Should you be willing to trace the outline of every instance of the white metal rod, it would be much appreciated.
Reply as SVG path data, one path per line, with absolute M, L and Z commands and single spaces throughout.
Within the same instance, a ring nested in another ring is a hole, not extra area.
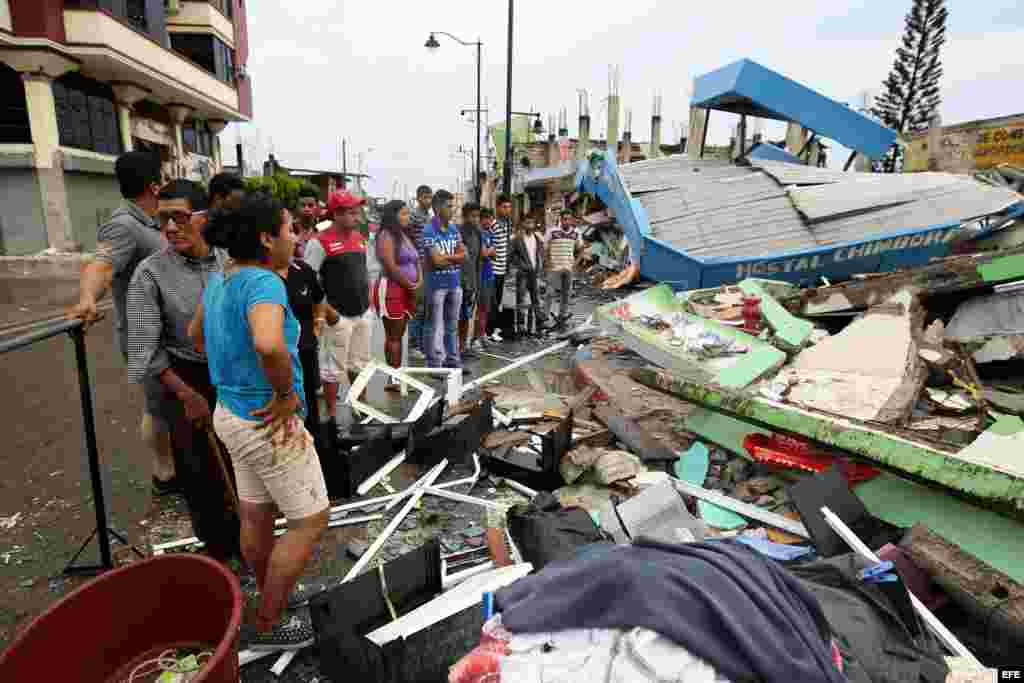
M 429 494 L 455 501 L 477 505 L 491 509 L 503 511 L 507 510 L 507 506 L 495 502 L 442 489 L 430 486 L 424 488 L 424 491 Z
M 974 656 L 913 593 L 908 590 L 908 594 L 915 609 L 926 623 L 951 652 L 960 657 L 969 658 L 972 664 L 981 665 Z M 832 529 L 859 555 L 868 560 L 877 564 L 881 561 L 846 524 L 827 507 L 822 507 L 821 512 Z
M 401 500 L 415 493 L 428 484 L 426 483 L 428 479 L 434 472 L 436 468 L 433 468 L 410 486 L 394 495 L 394 498 L 388 502 L 384 509 L 385 512 L 389 511 L 395 507 Z M 447 458 L 441 462 L 447 463 Z
M 281 675 L 298 653 L 298 650 L 287 650 L 282 653 L 270 670 L 276 677 L 280 677 Z
M 406 455 L 404 451 L 394 457 L 387 463 L 371 475 L 356 488 L 359 495 L 364 495 L 383 479 L 388 476 L 391 472 L 404 462 Z
M 192 547 L 198 549 L 205 548 L 205 544 L 196 537 L 191 537 L 175 541 L 153 546 L 153 556 L 162 555 L 168 550 L 185 547 Z M 331 519 L 328 523 L 329 528 L 354 525 L 382 519 L 383 515 L 378 514 L 349 518 L 345 517 Z M 275 522 L 276 529 L 274 531 L 274 536 L 280 536 L 287 532 L 285 519 L 280 519 Z
M 432 469 L 421 482 L 417 482 L 417 488 L 401 510 L 394 517 L 345 576 L 343 582 L 349 581 L 358 575 L 385 543 L 389 537 L 398 527 L 423 495 L 425 487 L 432 485 L 434 481 L 447 466 L 449 462 L 445 459 Z
M 570 344 L 568 340 L 559 343 L 530 355 L 519 359 L 502 368 L 487 374 L 463 386 L 462 391 L 463 394 L 472 389 L 482 385 L 505 374 L 510 371 L 535 361 L 545 356 L 565 348 Z
M 677 479 L 671 479 L 672 483 L 677 489 L 685 494 L 693 496 L 735 512 L 743 516 L 769 525 L 806 539 L 810 539 L 810 534 L 802 523 L 752 505 L 741 502 L 729 497 Z
M 442 585 L 443 589 L 447 589 L 475 575 L 494 569 L 494 564 L 492 560 L 462 571 L 449 575 L 443 576 L 442 581 Z
M 538 492 L 518 482 L 508 478 L 503 478 L 503 482 L 511 488 L 525 495 L 531 499 L 535 497 Z

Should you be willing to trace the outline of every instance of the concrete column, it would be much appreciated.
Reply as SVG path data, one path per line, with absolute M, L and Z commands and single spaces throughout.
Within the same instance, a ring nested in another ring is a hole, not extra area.
M 706 121 L 707 109 L 696 107 L 690 107 L 689 130 L 687 137 L 686 154 L 692 159 L 697 159 L 700 153 L 700 149 L 704 135 Z
M 927 135 L 928 156 L 927 167 L 929 171 L 940 171 L 940 153 L 942 130 L 942 123 L 940 114 L 936 113 L 930 120 Z
M 35 166 L 44 218 L 48 245 L 61 251 L 71 251 L 76 249 L 63 170 L 63 162 L 60 150 L 59 131 L 51 76 L 43 73 L 22 73 L 26 95 L 27 107 L 35 156 Z
M 176 177 L 184 177 L 184 170 L 183 166 L 185 154 L 184 153 L 182 127 L 185 121 L 191 113 L 191 108 L 185 105 L 175 104 L 168 104 L 167 109 L 173 126 L 175 145 L 173 152 L 175 171 Z
M 581 115 L 579 118 L 579 131 L 575 157 L 578 160 L 585 160 L 588 156 L 589 152 L 590 134 L 590 119 L 589 115 Z
M 660 157 L 661 153 L 660 147 L 661 145 L 661 116 L 657 115 L 652 116 L 651 129 L 651 141 L 648 156 L 651 160 Z
M 213 160 L 214 168 L 216 173 L 220 173 L 223 169 L 223 160 L 219 135 L 227 125 L 227 121 L 214 119 L 207 121 L 207 125 L 211 132 L 213 138 L 212 142 Z
M 799 124 L 792 122 L 787 123 L 786 139 L 786 150 L 795 155 L 798 154 L 806 142 L 808 135 L 806 130 Z
M 621 105 L 619 95 L 610 95 L 608 101 L 607 128 L 607 152 L 617 156 L 618 152 L 620 113 Z
M 135 104 L 147 96 L 151 91 L 133 84 L 125 82 L 112 82 L 111 86 L 115 97 L 119 121 L 119 126 L 122 142 L 122 147 L 125 152 L 132 151 L 134 147 L 131 132 L 131 113 Z

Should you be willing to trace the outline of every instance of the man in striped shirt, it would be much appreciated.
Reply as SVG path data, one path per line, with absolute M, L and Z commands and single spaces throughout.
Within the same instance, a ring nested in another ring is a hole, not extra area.
M 562 328 L 571 317 L 569 310 L 569 296 L 571 289 L 577 242 L 575 214 L 569 209 L 563 209 L 561 213 L 561 225 L 557 227 L 549 234 L 547 244 L 547 265 L 548 289 L 545 304 L 546 318 L 551 319 L 551 312 L 556 290 L 559 295 L 560 313 L 553 328 Z
M 203 238 L 208 202 L 203 188 L 196 183 L 181 179 L 170 182 L 160 190 L 157 216 L 169 246 L 145 259 L 134 271 L 126 297 L 128 379 L 144 385 L 147 412 L 168 424 L 177 459 L 177 473 L 196 533 L 214 557 L 224 560 L 239 554 L 239 523 L 235 512 L 225 508 L 224 483 L 215 453 L 210 452 L 207 434 L 216 397 L 204 351 L 196 348 L 187 333 L 210 275 L 223 269 L 223 255 L 214 251 Z
M 506 194 L 502 194 L 497 197 L 496 207 L 497 219 L 493 225 L 492 230 L 494 236 L 493 243 L 495 254 L 492 260 L 492 268 L 494 275 L 494 304 L 491 309 L 491 324 L 492 340 L 501 341 L 500 331 L 497 327 L 498 316 L 501 310 L 506 276 L 508 269 L 508 251 L 513 232 L 512 223 L 512 204 L 511 197 Z
M 431 223 L 431 206 L 433 195 L 432 189 L 426 185 L 422 185 L 417 188 L 416 197 L 416 204 L 410 213 L 412 238 L 420 255 L 421 272 L 425 275 L 429 272 L 430 264 L 430 259 L 426 257 L 423 247 L 422 236 L 424 229 Z M 415 315 L 408 325 L 409 343 L 409 351 L 424 356 L 426 352 L 426 346 L 423 342 L 423 334 L 427 324 L 426 319 L 428 308 L 426 304 L 427 291 L 424 276 L 421 280 L 421 285 L 417 290 Z

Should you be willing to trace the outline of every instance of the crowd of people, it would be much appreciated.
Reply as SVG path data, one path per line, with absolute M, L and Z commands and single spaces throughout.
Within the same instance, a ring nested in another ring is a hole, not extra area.
M 548 237 L 530 217 L 513 230 L 511 198 L 499 196 L 495 211 L 472 203 L 463 204 L 459 223 L 453 222 L 452 193 L 420 186 L 412 208 L 399 199 L 385 204 L 375 242 L 358 228 L 365 199 L 343 190 L 327 196 L 325 222 L 315 190 L 304 190 L 292 208 L 263 193 L 247 193 L 242 179 L 225 173 L 214 177 L 207 188 L 182 178 L 162 184 L 159 161 L 147 152 L 128 152 L 119 157 L 114 168 L 125 201 L 98 230 L 96 256 L 82 271 L 79 302 L 69 313 L 89 326 L 99 319 L 97 304 L 109 290 L 113 298 L 115 338 L 132 382 L 141 385 L 145 401 L 140 430 L 152 457 L 154 494 L 181 493 L 187 502 L 195 531 L 213 557 L 223 560 L 240 556 L 255 579 L 247 609 L 247 647 L 300 648 L 313 641 L 309 619 L 288 610 L 297 580 L 327 525 L 329 500 L 322 462 L 335 455 L 336 408 L 343 377 L 351 383 L 371 358 L 371 329 L 379 316 L 385 330 L 385 362 L 394 367 L 404 366 L 402 338 L 408 333 L 410 350 L 432 367 L 463 368 L 463 356 L 501 339 L 500 319 L 506 278 L 515 272 L 515 333 L 539 334 L 567 323 L 574 257 L 579 245 L 573 213 L 567 210 Z M 366 258 L 372 246 L 381 268 L 381 277 L 371 281 Z M 288 532 L 275 539 L 275 520 L 279 513 L 288 520 Z M 540 300 L 539 281 L 548 277 L 547 304 Z M 560 304 L 559 316 L 550 315 L 555 292 Z M 318 395 L 322 391 L 327 415 L 321 420 Z

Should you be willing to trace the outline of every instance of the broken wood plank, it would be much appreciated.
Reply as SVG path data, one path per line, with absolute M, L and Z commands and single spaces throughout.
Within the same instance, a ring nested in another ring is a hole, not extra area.
M 718 506 L 735 512 L 743 516 L 785 531 L 805 539 L 810 539 L 810 534 L 802 523 L 753 505 L 747 504 L 722 494 L 673 478 L 672 483 L 680 492 L 714 504 Z
M 569 400 L 566 404 L 567 410 L 574 412 L 589 401 L 597 391 L 597 386 L 594 384 L 589 384 Z
M 583 436 L 576 438 L 572 443 L 571 448 L 574 449 L 578 447 L 604 447 L 610 445 L 613 437 L 612 433 L 606 429 L 605 429 Z
M 900 544 L 908 553 L 916 564 L 931 575 L 932 579 L 956 600 L 958 592 L 970 595 L 980 609 L 987 611 L 998 609 L 1001 615 L 1011 621 L 1018 629 L 1024 625 L 1024 586 L 999 570 L 971 555 L 922 524 L 915 524 Z
M 530 434 L 523 431 L 495 431 L 486 436 L 483 443 L 484 447 L 490 449 L 499 448 L 505 446 L 515 446 L 524 444 L 528 442 L 530 438 Z
M 594 414 L 628 449 L 632 451 L 645 462 L 658 461 L 673 461 L 677 459 L 678 455 L 653 438 L 644 430 L 640 426 L 635 419 L 627 417 L 610 407 L 599 407 Z
M 624 414 L 636 417 L 653 410 L 664 409 L 680 415 L 685 415 L 692 409 L 692 405 L 653 390 L 635 381 L 623 371 L 612 368 L 607 361 L 600 359 L 579 361 L 576 365 L 577 383 L 583 386 L 592 385 L 598 387 L 592 399 L 599 402 L 606 401 L 613 404 Z

